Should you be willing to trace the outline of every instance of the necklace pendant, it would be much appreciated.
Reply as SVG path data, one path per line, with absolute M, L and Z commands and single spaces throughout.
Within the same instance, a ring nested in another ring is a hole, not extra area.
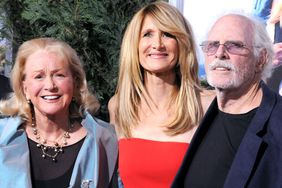
M 64 138 L 70 138 L 69 132 L 65 132 L 64 134 Z
M 38 132 L 36 128 L 31 129 L 33 130 L 33 134 L 36 135 L 38 134 Z
M 75 126 L 70 122 L 69 123 L 69 127 L 68 131 L 65 131 L 59 138 L 54 141 L 51 141 L 44 138 L 41 138 L 39 130 L 36 127 L 35 119 L 33 117 L 31 125 L 32 129 L 32 132 L 38 143 L 35 145 L 41 150 L 42 154 L 41 157 L 44 159 L 48 158 L 52 160 L 52 162 L 57 162 L 57 160 L 56 158 L 59 154 L 64 152 L 63 150 L 63 146 L 67 146 L 68 144 L 67 139 L 71 139 L 70 132 L 72 132 L 72 128 Z M 46 143 L 54 143 L 54 146 L 50 146 Z

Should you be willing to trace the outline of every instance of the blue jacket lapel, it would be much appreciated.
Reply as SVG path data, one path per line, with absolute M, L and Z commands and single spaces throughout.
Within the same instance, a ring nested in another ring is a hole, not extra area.
M 31 187 L 30 167 L 29 158 L 29 151 L 27 142 L 27 138 L 25 133 L 22 129 L 18 129 L 21 124 L 21 120 L 18 118 L 10 118 L 4 123 L 10 126 L 5 126 L 0 137 L 0 187 Z
M 82 183 L 86 188 L 85 184 L 88 183 L 87 185 L 92 185 L 88 187 L 97 187 L 98 181 L 98 163 L 99 159 L 98 148 L 96 140 L 95 141 L 96 135 L 96 126 L 93 124 L 96 124 L 92 118 L 90 118 L 90 115 L 87 115 L 85 120 L 83 120 L 82 124 L 87 130 L 87 135 L 77 157 L 75 164 L 70 182 L 70 187 L 78 187 L 82 186 Z M 93 145 L 90 147 L 88 146 Z

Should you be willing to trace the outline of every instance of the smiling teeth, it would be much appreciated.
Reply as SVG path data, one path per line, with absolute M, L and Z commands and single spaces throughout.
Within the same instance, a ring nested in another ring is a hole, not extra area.
M 60 98 L 57 96 L 45 96 L 42 98 L 46 99 L 50 99 L 48 100 Z
M 168 54 L 165 53 L 161 53 L 163 54 L 149 54 L 152 56 L 166 56 Z

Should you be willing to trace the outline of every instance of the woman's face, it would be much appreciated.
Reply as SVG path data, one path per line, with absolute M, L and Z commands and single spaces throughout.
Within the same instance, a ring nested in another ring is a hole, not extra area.
M 68 115 L 69 110 L 69 106 L 73 96 L 74 88 L 74 82 L 72 74 L 67 62 L 55 54 L 42 50 L 35 52 L 27 58 L 24 71 L 25 75 L 25 79 L 23 82 L 24 93 L 25 93 L 27 99 L 30 99 L 33 104 L 36 115 L 63 117 Z
M 173 70 L 178 60 L 179 52 L 177 40 L 170 34 L 162 31 L 158 29 L 153 20 L 150 16 L 146 16 L 144 19 L 140 35 L 138 53 L 139 51 L 139 60 L 141 65 L 145 70 L 154 74 L 160 74 L 158 73 L 164 74 Z

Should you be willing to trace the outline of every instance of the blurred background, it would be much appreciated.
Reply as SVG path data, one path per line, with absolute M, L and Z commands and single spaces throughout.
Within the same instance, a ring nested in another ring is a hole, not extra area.
M 150 0 L 46 0 L 0 0 L 0 73 L 8 77 L 19 45 L 23 42 L 32 38 L 39 37 L 52 37 L 62 39 L 71 45 L 78 53 L 84 65 L 89 86 L 92 92 L 96 94 L 101 104 L 100 111 L 96 115 L 102 119 L 108 120 L 107 104 L 110 97 L 114 95 L 118 72 L 118 62 L 120 46 L 124 31 L 128 22 L 136 11 L 145 5 L 154 1 Z M 189 21 L 192 26 L 196 40 L 197 46 L 201 43 L 209 27 L 218 14 L 230 9 L 240 9 L 246 12 L 252 12 L 253 0 L 218 0 L 214 1 L 206 0 L 169 0 L 168 2 L 177 7 Z M 200 64 L 199 71 L 199 75 L 203 84 L 206 84 L 203 62 L 203 54 L 198 47 L 198 56 Z

